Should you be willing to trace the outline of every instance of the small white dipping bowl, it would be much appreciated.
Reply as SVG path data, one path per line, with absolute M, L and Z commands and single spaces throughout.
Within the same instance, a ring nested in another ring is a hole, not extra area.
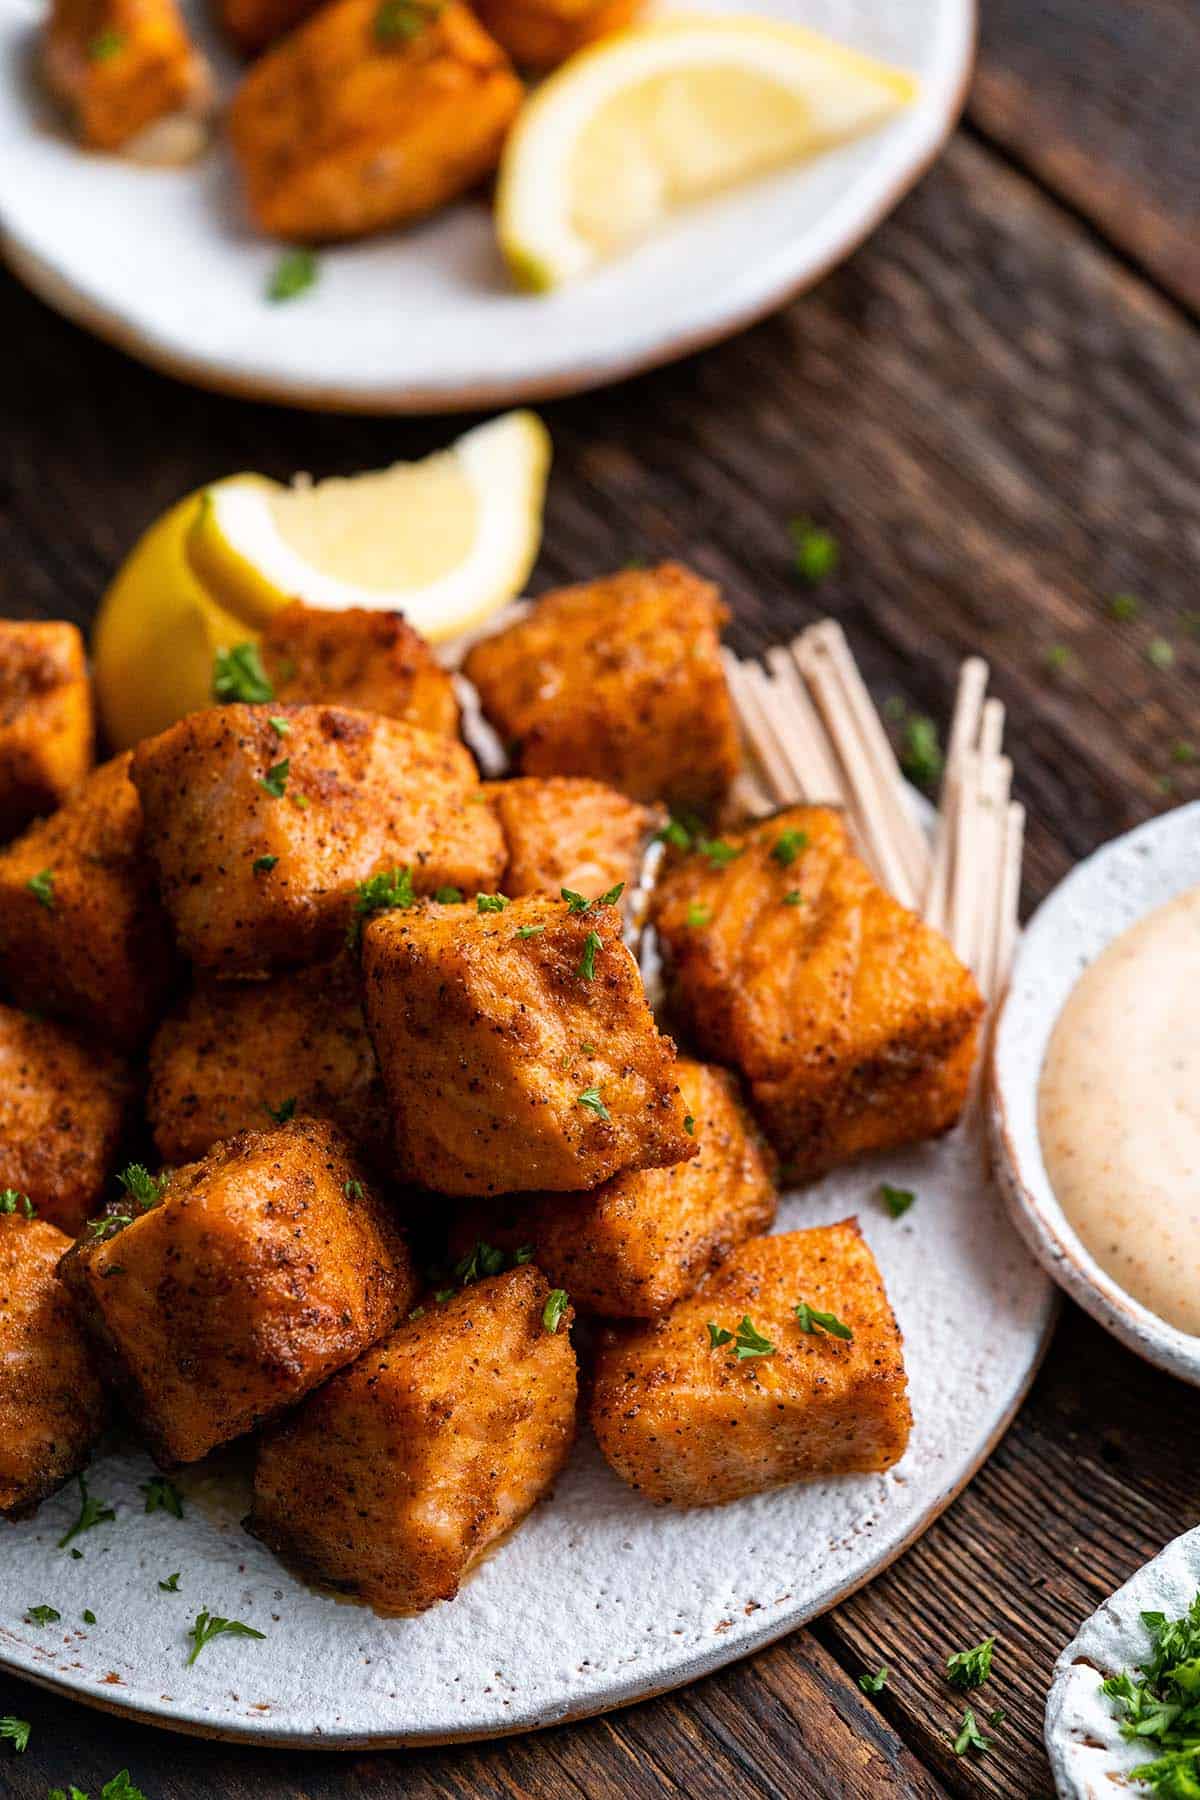
M 1081 864 L 1045 900 L 1025 930 L 1016 955 L 1010 987 L 998 1019 L 990 1056 L 988 1117 L 997 1180 L 1019 1232 L 1054 1280 L 1102 1325 L 1145 1360 L 1200 1386 L 1200 1339 L 1168 1324 L 1124 1291 L 1093 1259 L 1066 1218 L 1046 1171 L 1038 1129 L 1038 1085 L 1047 1048 L 1056 1019 L 1081 973 L 1114 939 L 1147 914 L 1200 883 L 1200 801 L 1168 813 L 1111 842 Z

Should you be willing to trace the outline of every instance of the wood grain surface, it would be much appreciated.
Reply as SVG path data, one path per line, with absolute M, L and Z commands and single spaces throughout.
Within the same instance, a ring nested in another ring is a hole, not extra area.
M 1025 902 L 1030 905 L 1083 853 L 1157 809 L 1200 795 L 1200 769 L 1180 746 L 1200 744 L 1200 338 L 1183 305 L 1197 296 L 1200 27 L 1192 0 L 990 0 L 969 129 L 872 242 L 810 295 L 723 348 L 601 394 L 545 408 L 557 447 L 538 588 L 640 558 L 681 555 L 721 581 L 735 609 L 734 644 L 751 651 L 830 611 L 843 619 L 873 690 L 944 718 L 961 656 L 981 649 L 1007 706 L 1017 789 L 1032 817 Z M 611 1717 L 528 1737 L 440 1751 L 326 1758 L 210 1745 L 111 1720 L 19 1683 L 0 1684 L 0 1708 L 33 1722 L 23 1757 L 0 1745 L 0 1794 L 32 1800 L 69 1781 L 91 1795 L 124 1766 L 152 1800 L 515 1797 L 978 1796 L 1033 1800 L 1052 1791 L 1040 1735 L 1051 1661 L 1085 1614 L 1144 1559 L 1200 1516 L 1194 1449 L 1200 1396 L 1140 1363 L 1067 1306 L 1039 1381 L 1010 1434 L 963 1497 L 888 1573 L 831 1615 L 749 1662 Z M 0 459 L 0 612 L 86 619 L 135 533 L 180 493 L 236 468 L 345 474 L 440 444 L 462 423 L 314 417 L 208 397 L 148 373 L 57 319 L 10 282 L 0 282 L 9 389 Z M 987 1755 L 955 1757 L 951 1746 L 964 1703 L 940 1678 L 947 1653 L 996 1632 L 995 1673 L 978 1710 L 1004 1712 Z M 802 512 L 836 532 L 840 570 L 815 590 L 791 577 L 787 520 Z M 861 1694 L 856 1679 L 885 1662 L 893 1674 L 878 1698 Z M 1135 619 L 1110 616 L 1115 593 L 1138 597 Z

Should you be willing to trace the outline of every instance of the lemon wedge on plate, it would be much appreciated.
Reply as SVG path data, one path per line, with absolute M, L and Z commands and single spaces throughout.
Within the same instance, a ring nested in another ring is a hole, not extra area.
M 667 19 L 612 36 L 571 58 L 537 90 L 519 117 L 504 150 L 497 195 L 497 225 L 502 249 L 519 283 L 537 289 L 551 289 L 648 234 L 678 209 L 759 174 L 809 156 L 864 133 L 893 116 L 913 99 L 917 87 L 912 77 L 799 26 L 741 15 Z
M 550 450 L 548 432 L 534 413 L 515 411 L 469 432 L 443 453 L 376 472 L 290 487 L 256 476 L 231 478 L 210 489 L 188 535 L 187 550 L 193 572 L 218 603 L 251 622 L 262 622 L 278 607 L 294 599 L 328 610 L 355 607 L 401 610 L 414 627 L 435 642 L 456 636 L 478 624 L 520 590 L 537 555 Z

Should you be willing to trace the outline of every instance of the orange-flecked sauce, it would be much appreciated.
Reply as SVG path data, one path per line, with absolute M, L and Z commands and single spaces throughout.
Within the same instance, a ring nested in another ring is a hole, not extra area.
M 1039 1082 L 1039 1129 L 1046 1169 L 1064 1213 L 1095 1260 L 1124 1290 L 1172 1326 L 1200 1337 L 1200 889 L 1194 889 L 1151 913 L 1116 939 L 1082 974 L 1054 1027 Z

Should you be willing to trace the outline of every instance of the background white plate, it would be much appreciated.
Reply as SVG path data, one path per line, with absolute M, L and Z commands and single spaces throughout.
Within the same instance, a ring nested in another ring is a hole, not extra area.
M 1017 951 L 1009 991 L 994 1034 L 990 1076 L 990 1122 L 997 1173 L 1019 1231 L 1050 1274 L 1089 1313 L 1137 1354 L 1187 1381 L 1200 1385 L 1200 1339 L 1169 1325 L 1127 1294 L 1099 1267 L 1071 1227 L 1055 1195 L 1042 1157 L 1037 1118 L 1037 1092 L 1041 1068 L 1055 1020 L 1083 969 L 1123 931 L 1157 907 L 1200 884 L 1200 801 L 1166 814 L 1117 839 L 1077 866 L 1043 903 L 1027 926 Z
M 973 46 L 974 0 L 730 0 L 709 10 L 749 10 L 797 19 L 919 75 L 922 96 L 904 116 L 870 137 L 711 203 L 627 257 L 555 296 L 525 296 L 512 291 L 498 253 L 487 204 L 471 199 L 412 230 L 325 252 L 318 287 L 288 306 L 269 305 L 262 296 L 279 249 L 250 233 L 223 146 L 190 170 L 142 169 L 118 158 L 84 153 L 64 136 L 39 94 L 31 63 L 42 0 L 0 0 L 0 234 L 13 269 L 52 305 L 150 364 L 211 387 L 296 404 L 388 412 L 474 407 L 581 390 L 683 354 L 747 324 L 823 274 L 856 246 L 922 171 L 951 130 L 962 102 Z M 235 65 L 198 23 L 229 85 Z M 701 10 L 706 0 L 679 0 L 672 10 Z M 202 12 L 202 0 L 183 0 L 189 16 Z
M 1100 1690 L 1102 1680 L 1147 1661 L 1151 1643 L 1140 1621 L 1141 1611 L 1160 1611 L 1173 1619 L 1185 1614 L 1200 1587 L 1200 1528 L 1174 1539 L 1158 1556 L 1141 1568 L 1092 1615 L 1057 1660 L 1046 1711 L 1045 1732 L 1047 1751 L 1061 1800 L 1116 1800 L 1117 1795 L 1148 1795 L 1149 1790 L 1122 1781 L 1134 1767 L 1153 1760 L 1156 1752 L 1152 1742 L 1129 1743 L 1120 1736 L 1120 1716 Z
M 819 1481 L 717 1508 L 678 1514 L 652 1508 L 608 1471 L 586 1429 L 555 1494 L 468 1579 L 459 1598 L 417 1618 L 388 1621 L 305 1588 L 239 1527 L 248 1498 L 245 1470 L 231 1454 L 184 1473 L 185 1520 L 143 1512 L 139 1485 L 154 1471 L 144 1453 L 116 1447 L 89 1471 L 92 1494 L 116 1505 L 117 1518 L 77 1539 L 82 1561 L 55 1546 L 78 1510 L 74 1486 L 44 1505 L 36 1519 L 6 1529 L 0 1561 L 0 1665 L 78 1698 L 178 1728 L 269 1743 L 323 1742 L 329 1748 L 490 1735 L 584 1715 L 680 1684 L 768 1642 L 835 1603 L 909 1544 L 967 1481 L 1005 1429 L 1030 1383 L 1054 1316 L 1054 1289 L 1023 1249 L 984 1173 L 980 1135 L 959 1130 L 947 1140 L 838 1173 L 783 1202 L 781 1230 L 858 1215 L 881 1266 L 904 1333 L 916 1427 L 906 1457 L 886 1476 Z M 186 1669 L 186 1631 L 200 1607 L 265 1631 L 264 1643 L 218 1638 Z M 888 1218 L 875 1198 L 881 1177 L 915 1189 L 920 1199 L 899 1222 Z M 61 1612 L 61 1623 L 39 1629 L 21 1622 L 27 1607 L 45 1603 Z M 161 1593 L 156 1583 L 180 1570 L 179 1593 Z

